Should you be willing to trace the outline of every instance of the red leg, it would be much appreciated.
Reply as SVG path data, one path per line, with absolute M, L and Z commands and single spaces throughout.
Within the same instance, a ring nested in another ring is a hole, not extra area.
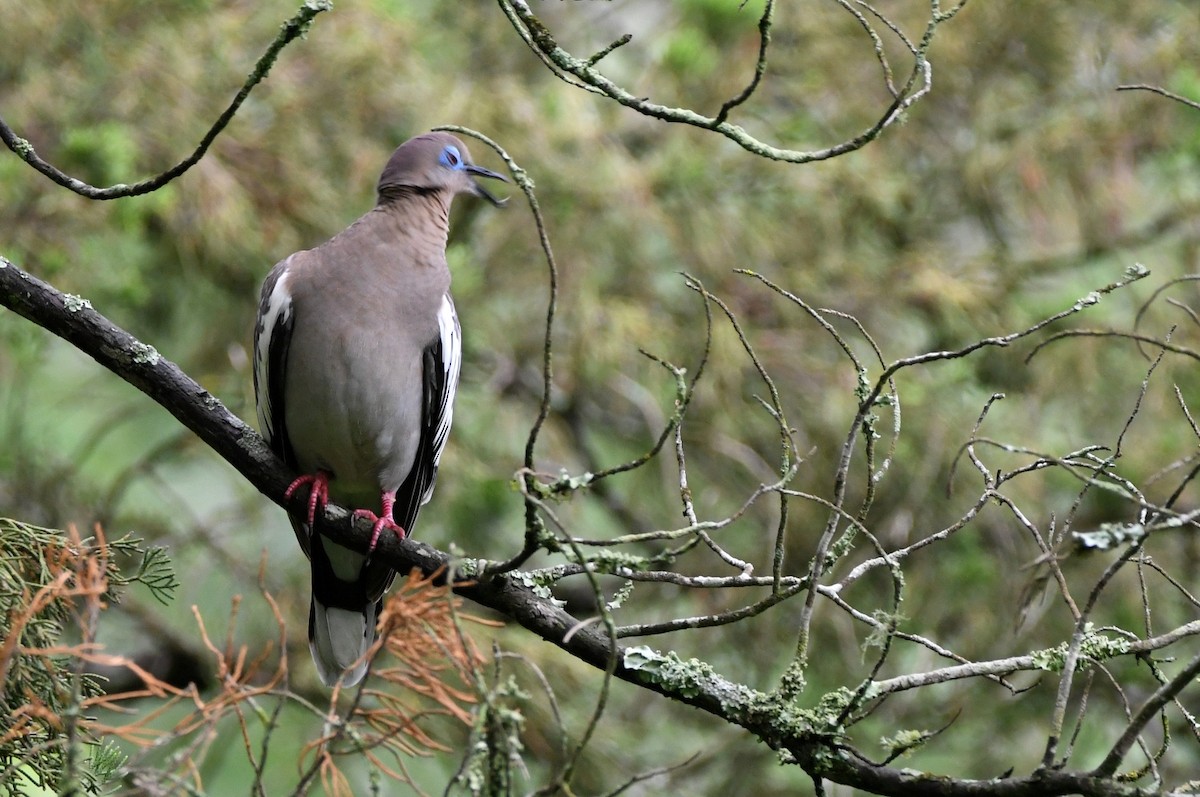
M 310 528 L 314 525 L 315 517 L 318 506 L 324 507 L 328 501 L 328 494 L 329 474 L 324 471 L 318 471 L 314 474 L 302 475 L 294 480 L 285 491 L 285 497 L 290 499 L 295 491 L 305 485 L 310 485 L 310 490 L 307 502 L 307 520 Z
M 377 516 L 369 510 L 361 509 L 355 511 L 353 516 L 367 518 L 373 522 L 372 535 L 367 552 L 369 556 L 377 546 L 379 538 L 384 528 L 389 528 L 403 540 L 407 535 L 406 531 L 393 521 L 392 514 L 395 501 L 395 492 L 384 491 L 381 495 L 382 514 Z

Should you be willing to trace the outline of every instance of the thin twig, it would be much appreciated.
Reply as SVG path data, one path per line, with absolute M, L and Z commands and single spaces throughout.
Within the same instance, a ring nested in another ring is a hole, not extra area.
M 1158 86 L 1143 84 L 1125 84 L 1116 87 L 1116 91 L 1134 91 L 1138 90 L 1151 92 L 1181 103 L 1196 110 L 1200 110 L 1200 102 L 1195 101 L 1169 91 Z
M 1113 775 L 1123 759 L 1140 735 L 1142 729 L 1167 703 L 1171 701 L 1200 674 L 1200 654 L 1196 654 L 1184 669 L 1153 693 L 1143 704 L 1105 758 L 1090 774 L 1099 777 L 1107 777 Z
M 306 33 L 316 15 L 333 7 L 329 0 L 306 0 L 296 14 L 282 25 L 280 33 L 256 63 L 243 85 L 230 104 L 204 135 L 194 151 L 176 165 L 159 174 L 131 185 L 117 184 L 104 188 L 98 188 L 67 174 L 40 157 L 30 142 L 18 136 L 4 120 L 0 119 L 0 138 L 7 147 L 40 173 L 59 185 L 90 199 L 105 200 L 143 195 L 157 190 L 187 171 L 202 159 L 212 144 L 234 117 L 255 86 L 265 79 L 284 47 Z
M 754 93 L 761 82 L 767 67 L 767 55 L 770 42 L 770 33 L 773 22 L 774 0 L 766 0 L 764 10 L 758 24 L 760 43 L 754 73 L 748 85 L 738 94 L 724 103 L 714 118 L 715 126 L 724 123 L 731 111 L 748 100 Z
M 540 246 L 545 257 L 548 271 L 548 296 L 544 327 L 542 361 L 542 392 L 537 413 L 526 442 L 524 457 L 525 479 L 531 480 L 534 468 L 535 450 L 541 430 L 549 416 L 553 383 L 553 327 L 557 308 L 558 286 L 558 267 L 532 181 L 525 170 L 496 142 L 479 132 L 456 125 L 445 125 L 434 128 L 468 136 L 480 141 L 492 149 L 505 161 L 515 183 L 524 195 L 534 219 Z M 526 534 L 522 550 L 509 560 L 489 569 L 489 572 L 503 572 L 517 568 L 536 551 L 539 545 L 538 536 L 541 528 L 535 507 L 526 502 Z M 534 486 L 530 480 L 527 487 L 531 492 Z

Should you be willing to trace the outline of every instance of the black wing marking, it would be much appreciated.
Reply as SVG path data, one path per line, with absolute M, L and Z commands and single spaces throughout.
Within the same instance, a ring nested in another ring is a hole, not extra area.
M 273 268 L 263 283 L 257 321 L 254 333 L 254 364 L 253 377 L 260 430 L 270 446 L 291 467 L 295 467 L 295 459 L 286 430 L 284 389 L 287 357 L 290 346 L 294 324 L 294 308 L 289 288 L 287 266 L 290 258 Z
M 452 421 L 453 406 L 461 365 L 461 329 L 452 300 L 447 293 L 438 314 L 439 337 L 423 350 L 423 393 L 421 434 L 416 455 L 408 476 L 398 491 L 392 518 L 410 534 L 421 507 L 430 500 L 434 487 L 441 455 L 447 442 Z
M 272 269 L 263 283 L 253 343 L 254 364 L 253 377 L 260 430 L 271 449 L 293 470 L 297 467 L 296 457 L 286 429 L 285 414 L 285 390 L 286 367 L 295 319 L 294 308 L 288 282 L 289 258 Z M 298 540 L 306 555 L 310 554 L 308 531 L 304 525 L 293 518 L 293 525 Z

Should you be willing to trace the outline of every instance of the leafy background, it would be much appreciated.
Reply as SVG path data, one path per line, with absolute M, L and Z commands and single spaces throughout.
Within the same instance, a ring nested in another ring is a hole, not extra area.
M 673 387 L 638 348 L 690 365 L 702 350 L 702 309 L 680 274 L 694 274 L 738 312 L 780 388 L 806 457 L 796 488 L 827 495 L 835 457 L 855 408 L 853 374 L 830 339 L 787 304 L 733 268 L 752 268 L 817 305 L 855 314 L 892 358 L 1023 328 L 1144 262 L 1154 276 L 1092 309 L 1081 324 L 1127 328 L 1155 287 L 1197 269 L 1197 113 L 1146 93 L 1115 93 L 1116 84 L 1145 81 L 1200 97 L 1195 61 L 1200 22 L 1187 2 L 969 4 L 933 45 L 934 91 L 879 141 L 847 157 L 796 167 L 759 160 L 706 132 L 658 123 L 564 85 L 548 74 L 490 5 L 369 0 L 340 4 L 288 50 L 203 161 L 159 193 L 99 204 L 54 187 L 14 157 L 0 157 L 3 254 L 64 290 L 78 294 L 188 371 L 244 418 L 254 419 L 248 349 L 259 281 L 277 259 L 327 238 L 370 206 L 378 170 L 396 144 L 438 123 L 466 124 L 500 141 L 535 180 L 561 267 L 554 412 L 543 469 L 592 470 L 642 453 L 669 413 Z M 290 623 L 294 683 L 315 685 L 303 641 L 308 572 L 283 515 L 148 400 L 62 343 L 7 313 L 0 316 L 0 513 L 42 525 L 131 530 L 170 545 L 182 584 L 170 607 L 134 595 L 101 629 L 109 647 L 131 652 L 194 635 L 192 604 L 208 619 L 227 616 L 231 595 L 255 593 L 260 557 Z M 0 110 L 51 162 L 93 184 L 125 183 L 162 170 L 190 151 L 294 7 L 293 2 L 102 2 L 65 5 L 0 0 Z M 459 202 L 449 252 L 467 349 L 455 425 L 435 500 L 417 533 L 432 544 L 498 559 L 518 549 L 521 501 L 511 485 L 537 401 L 546 273 L 527 211 Z M 904 433 L 870 519 L 891 542 L 946 525 L 972 500 L 969 491 L 944 492 L 951 462 L 989 394 L 1006 392 L 988 422 L 996 438 L 1054 453 L 1116 440 L 1147 371 L 1145 356 L 1129 343 L 1087 338 L 1054 345 L 1026 365 L 1023 351 L 996 350 L 906 376 Z M 635 39 L 603 62 L 609 75 L 656 101 L 712 112 L 745 83 L 754 65 L 761 0 L 541 4 L 536 9 L 575 53 L 594 52 L 627 31 Z M 1060 637 L 1070 618 L 1053 600 L 1029 595 L 1037 549 L 999 511 L 907 570 L 912 598 L 903 611 L 967 656 L 1002 655 Z M 850 137 L 872 122 L 886 101 L 868 39 L 849 15 L 832 4 L 780 5 L 768 79 L 736 121 L 766 139 L 813 150 Z M 577 784 L 581 794 L 612 789 L 630 774 L 698 756 L 685 768 L 652 781 L 654 793 L 807 794 L 812 784 L 738 730 L 617 683 L 613 703 L 585 757 Z M 726 514 L 771 473 L 776 431 L 752 397 L 762 389 L 729 330 L 718 330 L 710 369 L 686 422 L 693 489 L 703 514 Z M 1014 696 L 974 684 L 896 700 L 875 730 L 956 724 L 912 764 L 986 778 L 1038 761 L 1051 686 Z M 784 607 L 735 628 L 655 639 L 752 685 L 770 687 L 792 653 L 795 610 Z M 670 463 L 613 480 L 605 499 L 562 506 L 563 518 L 592 538 L 675 524 L 679 512 Z M 1198 369 L 1184 359 L 1166 361 L 1122 458 L 1121 470 L 1140 482 L 1196 449 L 1168 385 L 1195 401 Z M 544 669 L 577 734 L 596 697 L 597 674 L 518 631 L 481 631 Z M 863 630 L 832 614 L 819 624 L 810 688 L 815 697 L 865 674 Z M 727 596 L 645 589 L 637 606 L 644 617 L 721 610 Z M 545 702 L 531 688 L 526 739 L 532 783 L 558 744 Z M 1068 513 L 1079 487 L 1062 477 L 1024 483 L 1040 524 Z M 766 568 L 774 512 L 763 506 L 732 530 L 739 551 Z M 821 507 L 793 504 L 790 562 L 802 568 L 825 515 Z M 1141 321 L 1141 330 L 1161 335 L 1174 323 L 1180 343 L 1197 331 L 1184 312 L 1160 300 Z M 299 717 L 270 763 L 286 783 L 314 725 Z M 453 753 L 410 762 L 414 780 L 437 792 L 459 762 Z M 1129 507 L 1093 493 L 1078 510 L 1080 527 L 1129 518 Z M 217 794 L 246 780 L 234 754 L 208 761 L 205 783 Z M 1155 552 L 1194 574 L 1198 549 L 1180 534 Z M 274 634 L 271 613 L 242 611 L 235 635 L 250 640 Z M 887 11 L 913 31 L 927 9 L 916 3 Z M 1136 623 L 1136 584 L 1112 616 Z M 1116 724 L 1078 742 L 1102 751 Z M 1079 557 L 1067 565 L 1082 576 L 1105 562 Z M 1186 284 L 1170 294 L 1183 303 L 1197 298 Z M 476 144 L 475 159 L 499 165 Z

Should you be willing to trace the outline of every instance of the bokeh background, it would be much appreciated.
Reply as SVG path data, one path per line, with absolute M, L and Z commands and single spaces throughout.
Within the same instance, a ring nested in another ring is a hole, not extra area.
M 815 305 L 854 314 L 891 359 L 1022 329 L 1116 279 L 1136 261 L 1153 275 L 1071 321 L 1077 326 L 1129 329 L 1157 286 L 1199 270 L 1200 112 L 1145 92 L 1115 92 L 1120 83 L 1153 83 L 1200 100 L 1200 19 L 1188 2 L 974 3 L 939 30 L 932 51 L 934 90 L 876 142 L 846 157 L 805 165 L 772 164 L 706 131 L 656 122 L 555 79 L 490 4 L 366 0 L 339 3 L 288 49 L 206 157 L 187 174 L 150 196 L 100 204 L 57 188 L 9 153 L 0 157 L 0 253 L 94 306 L 185 369 L 247 421 L 255 419 L 248 351 L 260 280 L 277 259 L 325 240 L 371 206 L 377 173 L 396 144 L 439 123 L 465 124 L 498 140 L 533 177 L 560 266 L 554 407 L 538 463 L 547 472 L 596 470 L 644 452 L 671 412 L 673 384 L 638 348 L 693 367 L 703 347 L 703 308 L 680 274 L 694 274 L 737 313 L 778 386 L 806 460 L 793 486 L 825 497 L 854 406 L 855 375 L 832 340 L 792 306 L 734 269 L 754 269 Z M 133 595 L 102 627 L 107 645 L 130 653 L 196 638 L 191 605 L 220 625 L 235 594 L 255 595 L 260 559 L 290 623 L 294 684 L 315 685 L 303 639 L 308 572 L 283 514 L 149 400 L 63 343 L 9 313 L 0 313 L 0 514 L 44 525 L 134 531 L 170 547 L 183 584 L 170 607 Z M 296 3 L 116 0 L 71 4 L 0 0 L 0 114 L 49 161 L 92 184 L 131 183 L 184 157 L 224 107 Z M 418 537 L 480 557 L 503 558 L 519 549 L 522 503 L 512 484 L 537 405 L 547 273 L 529 213 L 517 198 L 502 212 L 467 200 L 456 207 L 449 253 L 466 345 L 461 389 L 435 502 L 423 514 Z M 945 493 L 950 464 L 990 394 L 1007 393 L 988 418 L 988 436 L 1053 454 L 1116 441 L 1149 367 L 1144 352 L 1124 341 L 1088 338 L 1055 344 L 1026 365 L 1027 346 L 923 368 L 903 379 L 904 427 L 869 524 L 891 546 L 946 526 L 974 499 L 974 484 Z M 642 97 L 712 113 L 750 78 L 762 0 L 536 4 L 564 46 L 583 56 L 630 32 L 634 40 L 602 62 L 607 73 Z M 911 565 L 905 617 L 965 656 L 1002 657 L 1061 640 L 1070 615 L 1037 584 L 1034 543 L 998 510 Z M 579 768 L 576 793 L 604 793 L 638 772 L 697 758 L 629 793 L 811 794 L 808 778 L 738 729 L 621 684 Z M 779 4 L 768 78 L 734 120 L 772 144 L 817 150 L 858 134 L 887 104 L 869 38 L 836 3 Z M 777 431 L 753 397 L 764 389 L 728 327 L 721 327 L 686 424 L 692 490 L 705 517 L 724 516 L 776 469 Z M 911 765 L 980 778 L 1036 764 L 1044 744 L 1053 680 L 1018 696 L 978 682 L 897 700 L 866 734 L 957 723 Z M 1200 368 L 1182 356 L 1161 365 L 1124 449 L 1119 471 L 1166 499 L 1183 474 L 1151 477 L 1197 451 L 1172 389 L 1197 402 Z M 772 687 L 793 651 L 796 609 L 787 604 L 745 625 L 649 640 L 760 689 Z M 678 525 L 677 478 L 669 459 L 608 482 L 604 493 L 559 508 L 574 530 L 593 538 Z M 598 674 L 515 628 L 478 631 L 544 670 L 576 734 L 595 702 Z M 865 630 L 834 611 L 817 615 L 811 698 L 866 675 Z M 1042 528 L 1071 513 L 1080 485 L 1062 474 L 1023 481 L 1013 492 Z M 729 595 L 635 590 L 627 620 L 719 611 L 732 605 Z M 555 756 L 557 729 L 538 694 L 527 700 L 526 763 L 534 786 Z M 764 501 L 731 531 L 737 551 L 767 570 L 776 511 Z M 825 517 L 822 507 L 794 501 L 789 516 L 789 572 L 802 572 Z M 1188 344 L 1200 331 L 1185 309 L 1160 298 L 1140 319 L 1138 331 Z M 1077 529 L 1134 519 L 1129 504 L 1093 491 L 1073 512 Z M 295 781 L 295 753 L 317 731 L 299 716 L 271 761 L 282 791 Z M 247 775 L 236 748 L 205 764 L 211 793 L 235 793 Z M 460 760 L 454 752 L 410 762 L 415 782 L 438 794 Z M 1081 762 L 1110 743 L 1123 716 L 1116 700 L 1079 740 Z M 1193 587 L 1198 549 L 1182 531 L 1156 551 Z M 271 613 L 248 600 L 233 635 L 251 641 L 275 634 Z M 1136 627 L 1141 607 L 1133 580 L 1117 590 L 1106 617 Z M 892 2 L 881 9 L 918 36 L 928 4 Z M 1078 556 L 1066 568 L 1084 584 L 1108 561 Z M 935 666 L 911 650 L 893 661 L 897 673 Z M 1200 299 L 1189 282 L 1168 292 L 1182 306 Z M 498 169 L 498 158 L 474 143 L 474 159 Z M 448 723 L 438 730 L 452 747 L 464 732 Z M 1188 616 L 1163 607 L 1163 629 Z

